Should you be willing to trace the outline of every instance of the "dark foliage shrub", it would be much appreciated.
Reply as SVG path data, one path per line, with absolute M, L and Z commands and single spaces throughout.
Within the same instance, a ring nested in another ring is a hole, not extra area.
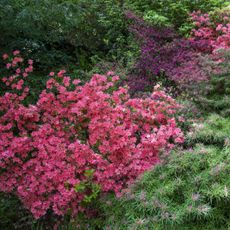
M 127 43 L 124 37 L 127 31 L 122 11 L 119 4 L 115 1 L 90 0 L 86 1 L 82 0 L 78 1 L 48 0 L 35 1 L 25 0 L 20 1 L 12 0 L 2 0 L 0 3 L 0 27 L 1 33 L 0 42 L 1 52 L 10 52 L 16 49 L 22 50 L 24 54 L 35 60 L 37 69 L 43 71 L 52 65 L 60 67 L 77 64 L 81 69 L 90 69 L 95 59 L 99 57 L 112 56 L 117 56 L 120 48 Z
M 219 49 L 229 49 L 230 45 L 230 38 L 229 33 L 230 29 L 229 16 L 229 10 L 216 11 L 210 16 L 207 14 L 203 14 L 199 11 L 191 14 L 191 20 L 194 25 L 190 38 L 181 38 L 172 27 L 160 27 L 151 25 L 147 23 L 140 17 L 129 11 L 126 13 L 126 17 L 130 20 L 129 30 L 134 34 L 135 38 L 139 41 L 141 49 L 140 55 L 135 66 L 134 72 L 130 75 L 129 82 L 132 91 L 145 90 L 149 90 L 156 83 L 161 82 L 167 89 L 174 88 L 174 92 L 181 93 L 195 84 L 209 79 L 209 74 L 215 71 L 216 65 L 214 64 L 219 62 L 217 53 Z M 213 60 L 210 66 L 209 60 Z
M 32 216 L 23 208 L 21 202 L 14 196 L 8 194 L 0 193 L 0 228 L 3 229 L 11 230 L 16 229 L 26 229 L 30 227 L 32 222 L 33 222 Z

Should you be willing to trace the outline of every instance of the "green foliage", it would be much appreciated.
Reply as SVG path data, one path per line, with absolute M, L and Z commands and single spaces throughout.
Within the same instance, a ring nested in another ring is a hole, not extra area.
M 213 10 L 218 7 L 222 7 L 230 1 L 222 0 L 176 0 L 178 1 L 172 0 L 127 0 L 126 7 L 145 15 L 150 12 L 154 12 L 157 16 L 159 21 L 159 16 L 164 18 L 163 22 L 164 21 L 168 21 L 172 24 L 177 28 L 180 28 L 181 31 L 187 31 L 190 26 L 187 22 L 188 14 L 193 11 L 200 10 L 204 12 L 209 12 Z M 162 24 L 162 19 L 160 21 Z
M 146 12 L 145 13 L 143 17 L 144 20 L 152 24 L 152 25 L 161 26 L 170 26 L 170 24 L 168 18 L 164 16 L 160 15 L 154 11 L 151 10 Z
M 187 141 L 191 144 L 189 145 L 199 142 L 206 144 L 210 144 L 212 145 L 214 144 L 220 146 L 220 147 L 230 140 L 230 118 L 224 118 L 219 115 L 215 114 L 211 114 L 203 123 L 195 123 L 193 124 L 193 128 L 191 130 L 188 134 L 188 138 Z
M 78 192 L 86 193 L 84 196 L 83 203 L 86 204 L 90 203 L 95 200 L 98 196 L 101 190 L 101 189 L 100 185 L 96 184 L 92 181 L 93 175 L 95 170 L 94 169 L 90 169 L 85 171 L 84 176 L 86 177 L 86 181 L 79 182 L 81 183 L 76 185 L 75 186 L 74 188 L 75 192 L 80 193 Z
M 226 18 L 224 21 L 224 17 L 227 17 L 229 22 L 230 18 L 230 0 L 229 2 L 225 4 L 226 5 L 220 8 L 217 8 L 217 9 L 209 13 L 210 16 L 213 22 L 217 24 L 217 23 L 219 24 L 220 23 L 224 23 L 225 25 L 226 21 Z
M 126 191 L 123 197 L 119 200 L 113 199 L 109 206 L 105 204 L 103 207 L 106 214 L 106 222 L 104 226 L 115 226 L 109 229 L 144 229 L 151 227 L 157 229 L 216 229 L 220 226 L 227 230 L 230 225 L 229 204 L 230 206 L 230 180 L 229 176 L 230 168 L 230 147 L 226 145 L 224 149 L 212 146 L 207 147 L 202 145 L 198 145 L 192 150 L 174 152 L 165 162 L 157 166 L 150 172 L 145 174 L 142 179 L 133 186 L 130 191 Z
M 97 56 L 102 57 L 111 56 L 116 53 L 117 49 L 126 43 L 124 36 L 126 33 L 126 23 L 123 19 L 123 13 L 121 8 L 117 1 L 89 0 L 90 1 L 78 0 L 71 0 L 67 1 L 59 0 L 47 0 L 35 1 L 25 0 L 21 1 L 13 0 L 2 0 L 0 3 L 0 25 L 1 33 L 0 42 L 1 52 L 8 52 L 14 49 L 23 49 L 24 53 L 35 60 L 40 70 L 52 66 L 65 66 L 69 63 L 77 64 L 83 69 L 90 69 L 92 62 L 92 57 Z
M 221 56 L 224 60 L 224 62 L 220 63 L 218 67 L 220 70 L 215 74 L 211 74 L 210 79 L 210 81 L 204 83 L 199 86 L 199 92 L 195 98 L 195 102 L 206 112 L 215 112 L 220 114 L 224 116 L 229 116 L 230 114 L 230 52 L 228 51 L 221 51 L 220 54 Z
M 126 37 L 127 46 L 123 47 L 119 47 L 113 55 L 111 60 L 106 60 L 102 58 L 98 57 L 94 57 L 94 59 L 92 59 L 93 64 L 94 64 L 92 68 L 89 72 L 90 73 L 89 75 L 96 73 L 103 74 L 110 70 L 114 71 L 118 75 L 124 80 L 126 80 L 127 76 L 133 71 L 133 67 L 136 63 L 136 61 L 140 54 L 140 51 L 139 46 L 135 39 L 133 39 L 132 35 Z
M 83 201 L 86 203 L 90 203 L 91 202 L 97 198 L 101 190 L 100 186 L 97 184 L 92 184 L 91 187 L 91 194 L 85 196 Z
M 24 209 L 21 203 L 16 197 L 9 195 L 1 193 L 0 194 L 0 229 L 5 229 L 9 230 L 18 229 L 26 229 L 30 227 L 34 221 L 31 215 Z

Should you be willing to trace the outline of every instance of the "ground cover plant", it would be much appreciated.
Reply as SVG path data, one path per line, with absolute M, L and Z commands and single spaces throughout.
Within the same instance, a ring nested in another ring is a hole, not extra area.
M 170 155 L 167 163 L 156 166 L 152 172 L 145 174 L 143 178 L 133 186 L 130 190 L 126 190 L 123 198 L 119 201 L 111 199 L 107 201 L 106 212 L 109 216 L 104 226 L 114 226 L 110 229 L 127 229 L 126 226 L 130 226 L 130 229 L 144 229 L 148 228 L 165 229 L 218 229 L 218 226 L 225 230 L 229 228 L 229 156 L 229 147 L 227 143 L 223 149 L 213 146 L 206 146 L 199 144 L 193 149 L 184 151 L 178 150 Z M 108 207 L 113 207 L 111 213 Z

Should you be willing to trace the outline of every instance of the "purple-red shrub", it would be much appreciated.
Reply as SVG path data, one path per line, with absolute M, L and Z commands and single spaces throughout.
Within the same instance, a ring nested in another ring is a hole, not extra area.
M 76 79 L 72 81 L 63 69 L 57 73 L 51 72 L 45 88 L 40 95 L 39 99 L 35 105 L 24 106 L 23 101 L 30 90 L 23 85 L 32 69 L 33 60 L 28 61 L 29 66 L 24 69 L 20 68 L 20 63 L 24 60 L 15 51 L 13 59 L 6 55 L 2 56 L 7 62 L 6 67 L 11 71 L 11 75 L 1 78 L 11 90 L 0 97 L 0 191 L 16 194 L 37 219 L 46 214 L 48 208 L 58 215 L 63 215 L 70 210 L 75 214 L 80 211 L 84 211 L 84 204 L 95 198 L 99 191 L 104 192 L 114 191 L 118 196 L 123 188 L 125 188 L 134 181 L 137 176 L 149 169 L 159 161 L 159 155 L 162 151 L 167 152 L 173 148 L 174 144 L 183 142 L 183 134 L 176 124 L 174 116 L 178 106 L 172 98 L 156 88 L 151 97 L 144 99 L 130 99 L 126 88 L 122 87 L 116 89 L 115 84 L 120 78 L 110 71 L 105 75 L 94 74 L 89 82 L 83 85 Z

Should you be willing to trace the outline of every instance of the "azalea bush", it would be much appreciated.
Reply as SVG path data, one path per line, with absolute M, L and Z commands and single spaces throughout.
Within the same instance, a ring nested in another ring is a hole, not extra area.
M 218 11 L 215 13 L 213 13 L 212 18 L 208 13 L 204 14 L 199 11 L 191 14 L 191 18 L 195 26 L 191 33 L 191 38 L 190 38 L 193 42 L 197 43 L 199 48 L 203 51 L 209 51 L 214 52 L 220 49 L 229 49 L 230 45 L 230 20 L 229 18 L 230 10 L 225 10 L 227 11 L 222 10 L 224 11 Z
M 29 59 L 28 64 L 23 67 L 23 60 L 18 51 L 14 51 L 13 56 L 3 55 L 9 73 L 1 79 L 9 89 L 0 98 L 0 133 L 1 137 L 0 144 L 0 191 L 17 195 L 23 203 L 25 207 L 33 213 L 34 217 L 38 218 L 46 214 L 47 210 L 51 210 L 58 215 L 63 215 L 69 212 L 73 214 L 84 211 L 86 206 L 101 193 L 114 191 L 117 196 L 143 172 L 152 168 L 159 160 L 159 156 L 162 152 L 166 154 L 173 148 L 175 144 L 183 142 L 183 134 L 177 126 L 174 116 L 178 106 L 174 100 L 156 87 L 150 98 L 142 99 L 131 99 L 125 87 L 115 87 L 119 78 L 111 71 L 104 75 L 95 74 L 88 83 L 82 85 L 78 79 L 72 81 L 63 69 L 57 73 L 51 72 L 46 84 L 46 88 L 40 93 L 39 98 L 35 104 L 24 105 L 30 90 L 25 83 L 33 69 L 33 61 Z

